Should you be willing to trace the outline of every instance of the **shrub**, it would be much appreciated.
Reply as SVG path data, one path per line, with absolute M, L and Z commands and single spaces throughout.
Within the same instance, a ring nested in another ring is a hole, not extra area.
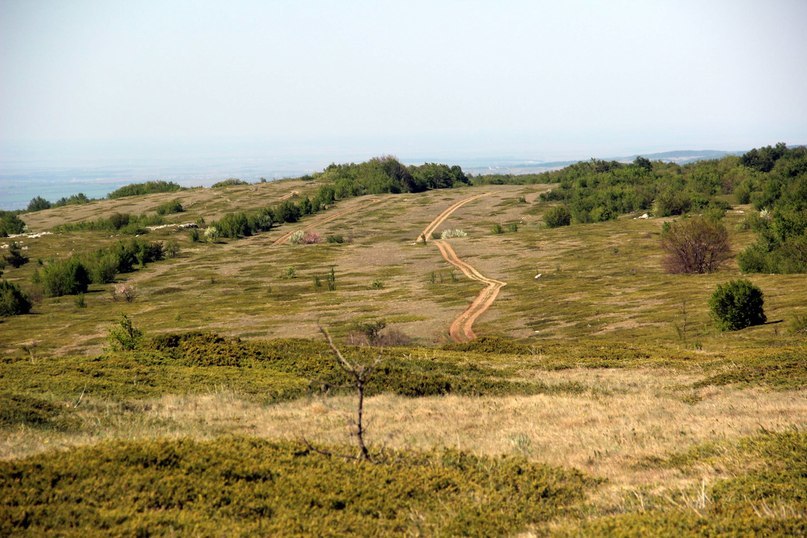
M 213 184 L 210 188 L 218 188 L 232 186 L 248 185 L 248 182 L 242 180 L 237 178 L 230 178 L 223 180 Z
M 492 227 L 492 233 L 495 234 L 502 234 L 504 230 L 503 229 L 502 225 L 498 223 L 495 223 Z
M 302 244 L 305 236 L 305 232 L 301 230 L 296 230 L 289 238 L 289 242 L 292 244 Z
M 517 232 L 518 230 L 518 223 L 516 222 L 512 222 L 507 225 L 507 231 L 513 233 Z
M 548 209 L 545 213 L 543 217 L 544 222 L 546 223 L 548 227 L 553 228 L 570 225 L 571 221 L 571 214 L 568 208 L 564 205 L 560 206 L 556 206 Z
M 766 322 L 766 317 L 763 310 L 763 292 L 749 281 L 740 279 L 719 285 L 708 301 L 712 316 L 721 330 L 739 330 L 749 326 L 762 324 Z
M 669 273 L 710 273 L 715 271 L 731 256 L 727 230 L 724 225 L 714 220 L 701 217 L 695 217 L 678 221 L 665 225 L 662 235 L 662 249 L 666 252 L 662 264 Z
M 326 236 L 326 240 L 328 243 L 335 244 L 341 244 L 345 242 L 345 240 L 343 236 L 339 234 L 332 234 L 334 235 L 330 235 Z
M 322 238 L 321 235 L 315 232 L 306 232 L 302 239 L 302 243 L 307 244 L 317 244 L 322 242 Z
M 0 237 L 5 237 L 10 235 L 23 233 L 26 224 L 14 213 L 4 211 L 0 211 Z
M 41 281 L 45 291 L 46 295 L 53 297 L 68 295 L 72 295 L 86 292 L 90 281 L 90 276 L 88 271 L 84 264 L 76 257 L 72 257 L 66 260 L 52 262 L 44 267 L 41 276 Z
M 0 317 L 4 317 L 29 313 L 31 308 L 32 304 L 29 298 L 16 284 L 3 280 L 0 283 Z
M 168 202 L 162 204 L 156 208 L 156 213 L 159 215 L 164 215 L 178 213 L 183 212 L 184 208 L 179 200 L 174 199 Z
M 108 340 L 110 347 L 113 351 L 117 351 L 132 350 L 136 349 L 143 335 L 142 331 L 134 327 L 130 319 L 124 313 L 117 325 L 111 328 L 108 335 Z
M 167 258 L 175 258 L 179 255 L 180 251 L 180 247 L 176 240 L 171 239 L 167 242 L 164 247 L 164 253 Z
M 19 268 L 20 267 L 29 261 L 29 258 L 22 254 L 22 249 L 20 245 L 16 242 L 12 242 L 9 248 L 9 252 L 5 257 L 5 261 L 10 265 L 15 268 Z
M 458 238 L 466 237 L 467 233 L 460 229 L 446 229 L 448 230 L 443 230 L 440 236 L 441 239 Z
M 137 290 L 135 286 L 131 284 L 119 283 L 112 288 L 111 293 L 113 301 L 125 301 L 130 303 L 134 301 L 137 296 Z
M 790 329 L 791 333 L 796 334 L 807 335 L 807 315 L 797 315 L 790 321 Z

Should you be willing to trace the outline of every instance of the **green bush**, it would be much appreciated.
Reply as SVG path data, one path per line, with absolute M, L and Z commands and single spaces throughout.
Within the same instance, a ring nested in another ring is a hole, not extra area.
M 0 463 L 0 535 L 216 536 L 222 534 L 245 536 L 508 536 L 559 516 L 583 499 L 586 492 L 595 482 L 574 470 L 560 469 L 514 457 L 484 457 L 453 450 L 426 452 L 389 452 L 389 457 L 377 464 L 366 464 L 320 454 L 298 443 L 273 443 L 258 438 L 230 437 L 210 441 L 164 440 L 104 443 Z M 334 452 L 344 452 L 345 447 L 333 447 Z
M 183 212 L 184 208 L 179 200 L 174 199 L 168 202 L 162 204 L 156 208 L 156 213 L 159 215 L 164 215 L 178 213 Z
M 143 336 L 142 331 L 136 328 L 128 317 L 124 313 L 117 325 L 113 326 L 109 331 L 108 336 L 108 341 L 110 348 L 114 351 L 128 351 L 136 349 Z
M 767 321 L 763 309 L 763 292 L 748 280 L 736 280 L 719 285 L 709 300 L 709 304 L 712 316 L 721 330 L 739 330 L 749 326 L 763 324 Z
M 15 242 L 12 242 L 8 249 L 8 253 L 5 257 L 5 261 L 14 268 L 18 268 L 25 264 L 29 261 L 29 258 L 22 253 L 22 249 L 19 243 Z
M 237 186 L 248 185 L 248 182 L 242 180 L 237 178 L 229 178 L 224 180 L 223 180 L 213 184 L 210 188 L 219 188 L 231 186 Z
M 0 283 L 0 317 L 4 317 L 29 313 L 32 305 L 31 301 L 27 296 L 16 284 L 3 280 Z
M 41 276 L 41 283 L 43 284 L 46 295 L 53 297 L 57 297 L 65 295 L 72 295 L 86 292 L 90 281 L 90 274 L 86 267 L 78 258 L 74 256 L 66 260 L 56 261 L 50 263 L 44 267 Z
M 0 211 L 0 237 L 5 237 L 10 235 L 23 233 L 26 224 L 14 213 L 5 211 Z
M 110 199 L 147 194 L 166 192 L 174 192 L 182 189 L 182 187 L 176 183 L 159 180 L 160 181 L 150 181 L 143 183 L 131 184 L 121 187 L 106 196 Z
M 570 225 L 571 221 L 571 214 L 569 208 L 564 205 L 549 208 L 545 213 L 543 219 L 549 228 L 553 228 Z

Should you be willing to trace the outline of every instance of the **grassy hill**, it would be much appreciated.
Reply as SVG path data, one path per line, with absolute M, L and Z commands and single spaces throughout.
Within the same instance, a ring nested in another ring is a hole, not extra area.
M 35 293 L 33 312 L 0 321 L 0 491 L 0 529 L 5 533 L 217 534 L 222 525 L 247 534 L 579 535 L 662 535 L 738 533 L 797 534 L 805 532 L 805 452 L 807 341 L 790 326 L 807 312 L 807 289 L 801 274 L 755 274 L 748 277 L 764 291 L 768 324 L 720 333 L 709 317 L 707 300 L 718 284 L 741 276 L 735 259 L 711 275 L 667 274 L 662 267 L 661 232 L 675 217 L 639 219 L 637 213 L 595 223 L 547 229 L 541 217 L 555 203 L 539 196 L 557 187 L 552 184 L 466 186 L 397 194 L 381 193 L 344 197 L 317 212 L 245 238 L 192 241 L 190 229 L 174 225 L 218 221 L 231 212 L 253 210 L 317 195 L 327 177 L 118 198 L 22 214 L 30 235 L 0 240 L 20 242 L 30 263 L 5 270 L 3 277 Z M 177 243 L 178 255 L 117 276 L 116 283 L 92 284 L 84 296 L 39 297 L 30 280 L 48 261 L 112 246 L 125 237 L 115 231 L 84 229 L 75 224 L 120 213 L 147 214 L 176 199 L 185 211 L 170 215 L 140 239 Z M 350 384 L 318 334 L 318 324 L 329 328 L 346 354 L 361 363 L 373 360 L 379 351 L 357 344 L 373 338 L 381 320 L 382 361 L 368 388 L 365 411 L 370 423 L 367 439 L 377 463 L 349 461 L 331 454 L 354 453 L 349 420 L 356 407 Z M 420 240 L 423 230 L 451 205 L 481 194 L 453 211 L 436 230 L 462 230 L 446 239 L 462 262 L 486 277 L 505 283 L 492 305 L 473 322 L 474 342 L 452 343 L 448 328 L 485 287 L 443 258 L 432 237 Z M 734 204 L 723 219 L 735 254 L 754 243 L 757 235 L 743 223 L 754 207 Z M 108 336 L 124 314 L 145 334 L 136 350 L 109 350 Z M 121 284 L 134 291 L 132 302 L 112 297 Z M 310 245 L 289 240 L 295 230 L 310 235 Z

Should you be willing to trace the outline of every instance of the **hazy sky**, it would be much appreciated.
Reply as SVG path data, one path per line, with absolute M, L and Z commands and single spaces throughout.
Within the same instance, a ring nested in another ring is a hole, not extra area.
M 343 1 L 0 0 L 0 145 L 7 154 L 37 141 L 56 142 L 63 147 L 115 147 L 118 151 L 200 147 L 217 143 L 282 152 L 306 151 L 446 155 L 519 155 L 545 159 L 672 149 L 745 149 L 778 141 L 807 144 L 807 0 L 536 1 Z

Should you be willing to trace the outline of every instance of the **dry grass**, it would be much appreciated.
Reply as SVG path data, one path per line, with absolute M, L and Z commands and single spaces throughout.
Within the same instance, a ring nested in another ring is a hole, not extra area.
M 694 479 L 674 469 L 658 469 L 642 464 L 650 459 L 664 457 L 704 442 L 728 440 L 753 434 L 761 428 L 772 431 L 807 425 L 807 394 L 803 391 L 770 391 L 729 387 L 709 387 L 695 391 L 688 388 L 699 376 L 655 369 L 619 370 L 573 369 L 536 373 L 547 386 L 575 381 L 589 389 L 578 395 L 556 394 L 498 397 L 434 397 L 414 399 L 388 395 L 370 398 L 366 403 L 370 445 L 403 448 L 451 447 L 482 455 L 521 454 L 540 462 L 573 467 L 610 479 L 611 493 L 649 486 L 677 487 Z M 307 439 L 327 443 L 348 443 L 353 397 L 318 397 L 270 406 L 247 402 L 231 392 L 214 390 L 207 395 L 169 396 L 130 407 L 89 401 L 82 404 L 84 424 L 99 424 L 91 433 L 72 434 L 23 428 L 10 433 L 0 443 L 1 458 L 18 458 L 53 447 L 89 444 L 108 438 L 139 439 L 161 436 L 206 438 L 228 433 L 243 433 L 273 439 Z M 720 475 L 718 469 L 699 470 L 698 479 Z

